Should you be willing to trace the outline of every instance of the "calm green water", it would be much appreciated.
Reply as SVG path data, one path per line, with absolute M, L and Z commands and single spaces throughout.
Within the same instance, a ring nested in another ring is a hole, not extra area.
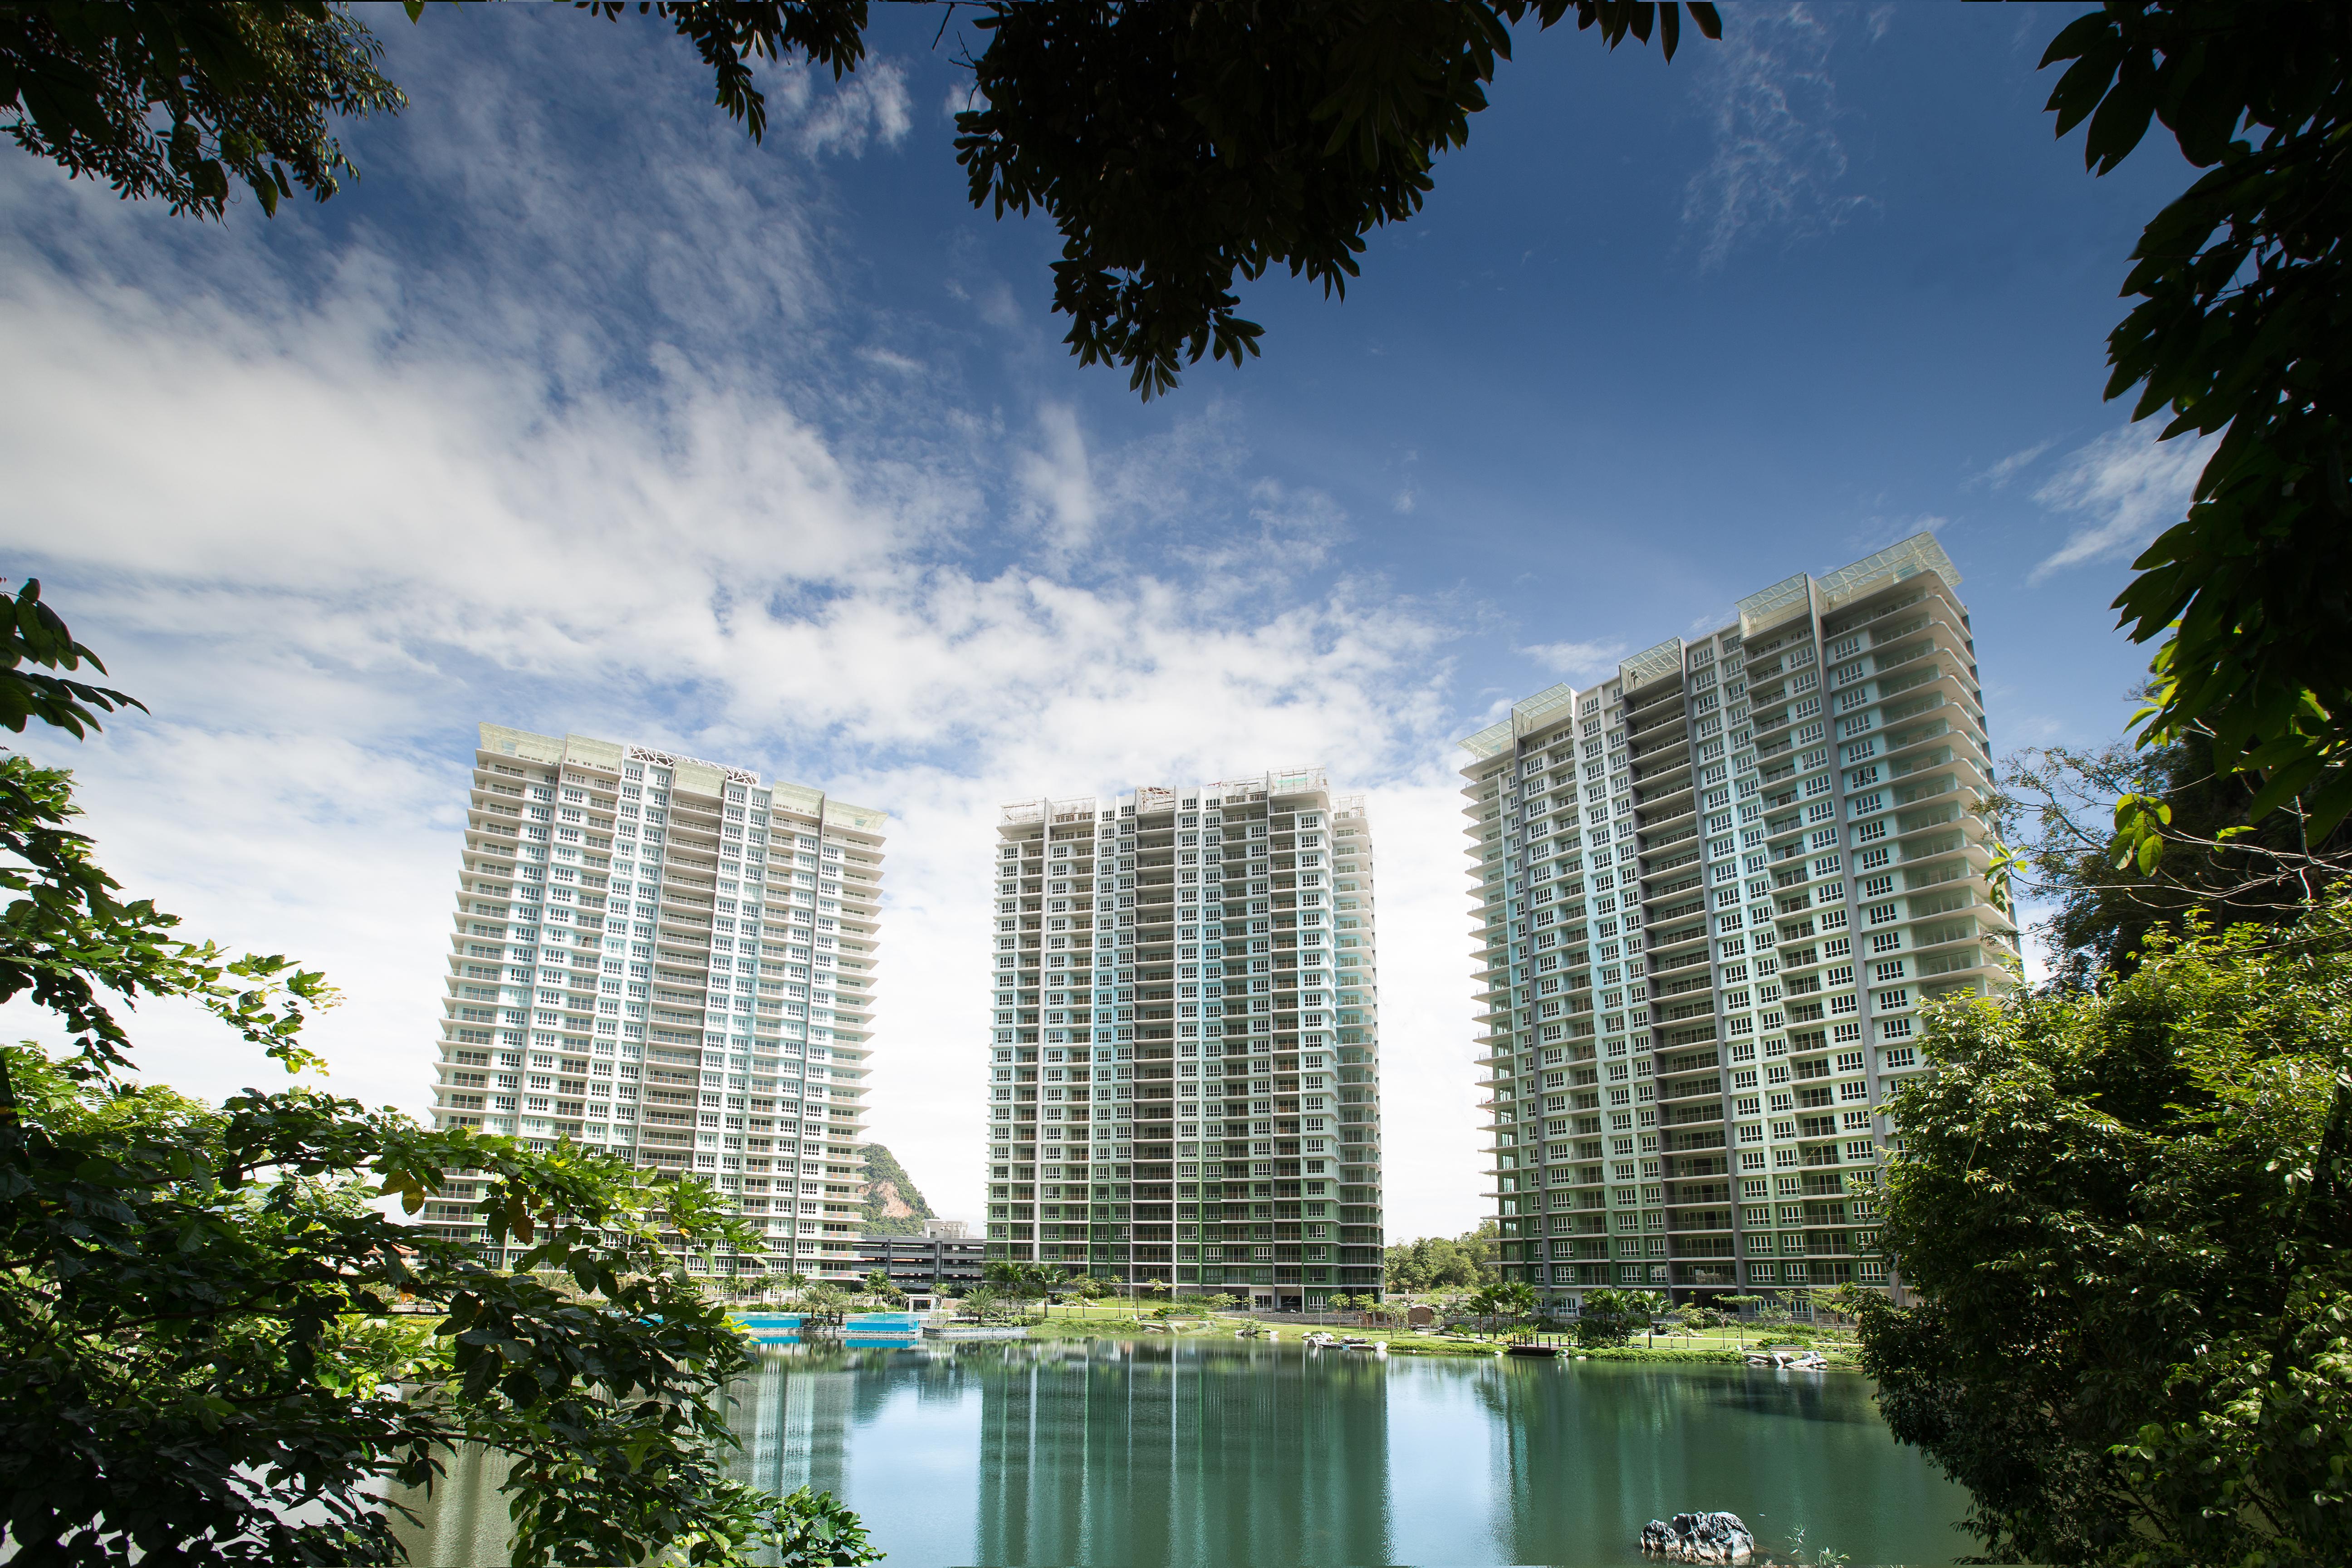
M 979 1344 L 948 1350 L 790 1352 L 775 1355 L 739 1389 L 743 1478 L 780 1493 L 807 1482 L 845 1499 L 898 1568 L 947 1564 L 1085 1565 L 1088 1568 L 1313 1568 L 1346 1564 L 1633 1564 L 1642 1522 L 1688 1509 L 1737 1511 L 1769 1549 L 1783 1550 L 1795 1531 L 1860 1563 L 1948 1564 L 1972 1544 L 1952 1529 L 1965 1496 L 1886 1434 L 1859 1375 L 1786 1373 L 1723 1366 L 1369 1357 L 1286 1344 L 1165 1341 Z M 446 1568 L 502 1562 L 504 1511 L 493 1472 L 457 1466 L 413 1552 L 416 1563 Z

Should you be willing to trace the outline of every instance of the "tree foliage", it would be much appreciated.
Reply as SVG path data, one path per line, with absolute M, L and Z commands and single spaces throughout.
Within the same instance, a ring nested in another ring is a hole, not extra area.
M 1474 1290 L 1485 1288 L 1496 1279 L 1493 1267 L 1496 1252 L 1497 1226 L 1492 1219 L 1458 1237 L 1431 1237 L 1387 1247 L 1384 1256 L 1387 1288 L 1395 1293 L 1418 1294 L 1450 1289 Z
M 938 1217 L 908 1174 L 887 1148 L 875 1142 L 864 1144 L 861 1192 L 864 1211 L 861 1223 L 866 1235 L 923 1235 L 925 1221 Z M 894 1204 L 912 1212 L 894 1215 L 887 1212 Z
M 2145 937 L 2158 927 L 2176 929 L 2190 910 L 2203 909 L 2218 922 L 2287 927 L 2352 871 L 2352 824 L 2314 839 L 2299 808 L 2254 816 L 2255 783 L 2215 767 L 2209 738 L 2195 731 L 2152 748 L 2030 749 L 2005 759 L 2000 793 L 1990 806 L 1997 835 L 2008 847 L 2014 897 L 2055 906 L 2042 928 L 2053 952 L 2056 984 L 2083 990 L 2137 966 Z
M 1058 1266 L 996 1259 L 984 1264 L 982 1274 L 985 1286 L 995 1294 L 1016 1304 L 1035 1300 L 1045 1304 L 1056 1292 L 1067 1292 L 1086 1300 L 1104 1292 L 1101 1282 L 1086 1277 L 1073 1277 Z
M 1994 1561 L 2302 1568 L 2352 1560 L 2352 901 L 2318 907 L 2284 937 L 2253 925 L 2157 933 L 2134 973 L 2099 988 L 1946 1005 L 1933 1014 L 1925 1044 L 1937 1072 L 1903 1087 L 1893 1106 L 1904 1150 L 1888 1170 L 1884 1237 L 1920 1304 L 1861 1301 L 1863 1358 L 1896 1436 L 1925 1448 L 1974 1496 L 1969 1524 Z
M 715 103 L 742 126 L 756 143 L 763 141 L 767 121 L 765 96 L 757 86 L 753 60 L 780 61 L 800 57 L 828 69 L 836 80 L 853 71 L 865 56 L 866 0 L 638 0 L 633 9 L 667 24 L 676 37 L 690 45 L 715 78 Z M 572 0 L 577 8 L 616 21 L 634 7 L 625 0 Z M 407 0 L 413 18 L 421 7 L 413 0 Z
M 1655 1315 L 1665 1310 L 1669 1303 L 1658 1293 L 1605 1289 L 1584 1291 L 1574 1330 L 1580 1345 L 1591 1347 L 1610 1347 L 1626 1344 L 1634 1335 L 1646 1331 Z
M 41 601 L 40 582 L 32 578 L 8 605 L 4 626 L 0 626 L 0 724 L 20 734 L 30 719 L 83 738 L 88 731 L 101 728 L 96 714 L 144 706 L 121 691 L 73 679 L 84 665 L 104 675 L 104 666 L 91 650 L 76 641 L 60 617 Z
M 1132 387 L 1148 399 L 1177 385 L 1181 363 L 1256 355 L 1262 327 L 1240 316 L 1234 284 L 1277 267 L 1342 295 L 1373 228 L 1412 217 L 1432 188 L 1434 157 L 1464 144 L 1499 62 L 1511 56 L 1511 26 L 1532 16 L 1546 29 L 1572 14 L 1613 48 L 1629 35 L 1675 54 L 1681 23 L 1676 6 L 1601 0 L 1305 0 L 1272 8 L 1248 0 L 994 0 L 973 24 L 989 42 L 971 61 L 978 103 L 957 116 L 957 151 L 975 207 L 1050 215 L 1065 239 L 1055 274 L 1054 308 L 1073 321 L 1066 340 L 1081 363 L 1128 365 Z M 1713 5 L 1689 6 L 1706 36 L 1720 36 Z
M 2165 438 L 2225 432 L 2198 482 L 2189 513 L 2147 549 L 2116 605 L 2135 641 L 2160 643 L 2145 736 L 2158 744 L 2205 730 L 2223 769 L 2257 773 L 2256 817 L 2301 795 L 2323 835 L 2352 811 L 2352 645 L 2341 634 L 2352 613 L 2352 453 L 2347 453 L 2347 306 L 2352 289 L 2343 237 L 2352 230 L 2352 79 L 2346 73 L 2352 13 L 2333 5 L 2215 5 L 2193 0 L 2111 0 L 2058 34 L 2042 63 L 2067 65 L 2048 101 L 2061 136 L 2085 123 L 2084 160 L 2099 174 L 2119 166 L 2158 121 L 2203 175 L 2146 226 L 2123 290 L 2138 300 L 2109 338 L 2110 398 L 2137 391 L 2134 419 L 2166 412 Z
M 1468 1310 L 1476 1315 L 1514 1321 L 1533 1316 L 1538 1307 L 1538 1298 L 1533 1288 L 1521 1280 L 1513 1279 L 1488 1283 L 1468 1301 Z
M 0 1002 L 26 996 L 59 1022 L 63 1043 L 0 1049 L 0 1541 L 19 1564 L 393 1562 L 401 1550 L 375 1498 L 386 1481 L 428 1487 L 458 1445 L 479 1444 L 507 1456 L 515 1563 L 735 1562 L 768 1545 L 791 1563 L 869 1561 L 854 1520 L 814 1493 L 777 1500 L 725 1476 L 724 1386 L 749 1361 L 741 1340 L 693 1279 L 688 1255 L 721 1239 L 756 1250 L 760 1241 L 698 1183 L 656 1183 L 624 1162 L 562 1144 L 545 1152 L 460 1130 L 436 1131 L 307 1087 L 241 1093 L 215 1109 L 136 1081 L 120 1008 L 144 997 L 192 999 L 290 1070 L 317 1066 L 301 1031 L 335 996 L 320 976 L 278 956 L 233 956 L 178 939 L 174 917 L 122 898 L 79 831 L 68 773 L 0 755 L 0 882 L 14 897 L 0 921 Z M 394 1197 L 409 1215 L 446 1191 L 453 1170 L 473 1184 L 492 1249 L 520 1249 L 511 1272 L 467 1246 L 397 1222 L 379 1200 Z M 51 670 L 88 658 L 62 626 L 32 616 L 41 634 L 23 658 Z M 24 710 L 71 728 L 40 705 L 87 702 L 14 667 L 4 672 Z M 29 584 L 16 605 L 20 629 L 38 597 Z
M 268 213 L 299 187 L 324 201 L 352 166 L 328 128 L 331 117 L 399 112 L 407 100 L 376 68 L 382 45 L 343 7 L 318 0 L 230 0 L 199 6 L 153 0 L 90 5 L 73 0 L 0 4 L 0 116 L 15 111 L 4 127 L 20 148 L 59 163 L 72 176 L 103 180 L 125 199 L 162 198 L 173 212 L 220 216 L 236 183 L 247 186 Z

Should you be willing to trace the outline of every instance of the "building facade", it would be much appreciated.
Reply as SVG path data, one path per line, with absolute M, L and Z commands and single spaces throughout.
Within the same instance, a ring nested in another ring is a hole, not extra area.
M 1920 1005 L 1951 993 L 2000 994 L 2018 975 L 2017 930 L 1977 805 L 1990 789 L 1990 756 L 1969 618 L 1950 559 L 1925 533 L 1819 580 L 1801 574 L 1739 602 L 1738 622 L 1692 644 L 1674 638 L 1622 663 L 1616 679 L 1585 691 L 1559 686 L 1516 705 L 1509 719 L 1469 738 L 1465 784 L 1496 1201 L 1504 1270 L 1562 1306 L 1594 1286 L 1667 1290 L 1679 1300 L 1844 1283 L 1889 1286 L 1873 1223 L 1890 1092 L 1922 1066 L 1916 1042 Z
M 585 736 L 550 737 L 484 723 L 473 764 L 435 1082 L 435 1121 L 515 1136 L 541 1148 L 562 1138 L 712 1183 L 745 1217 L 765 1220 L 766 1255 L 717 1259 L 721 1273 L 856 1278 L 862 1216 L 864 1082 L 871 1049 L 885 815 L 742 769 Z M 459 1173 L 424 1219 L 476 1240 L 471 1184 Z
M 1179 788 L 1148 785 L 1111 799 L 1045 800 L 1006 806 L 993 849 L 992 1022 L 987 1054 L 990 1144 L 986 1256 L 1302 1309 L 1380 1289 L 1382 1232 L 1372 837 L 1361 798 L 1333 795 L 1320 768 Z
M 980 1288 L 983 1281 L 986 1243 L 976 1237 L 867 1234 L 860 1239 L 856 1265 L 861 1277 L 880 1269 L 907 1298 L 909 1310 L 921 1311 L 933 1310 L 941 1299 L 959 1299 Z

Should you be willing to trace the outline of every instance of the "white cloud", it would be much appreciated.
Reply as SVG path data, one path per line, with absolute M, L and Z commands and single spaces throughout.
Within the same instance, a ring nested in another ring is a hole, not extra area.
M 1518 651 L 1550 670 L 1568 677 L 1574 681 L 1592 682 L 1612 676 L 1630 647 L 1621 642 L 1588 642 L 1566 641 L 1527 647 Z
M 979 89 L 975 81 L 963 81 L 950 86 L 944 97 L 941 107 L 943 119 L 951 126 L 957 115 L 963 112 L 982 110 L 988 107 L 989 101 L 985 94 Z
M 2082 519 L 2064 543 L 2035 567 L 2029 580 L 2038 583 L 2059 570 L 2093 561 L 2134 554 L 2158 533 L 2184 518 L 2199 476 L 2221 438 L 2218 434 L 2193 439 L 2157 440 L 2154 425 L 2141 422 L 2112 432 L 2071 453 L 2056 474 L 2034 492 L 2034 500 L 2052 511 Z
M 1023 453 L 1016 471 L 1028 498 L 1036 526 L 1056 550 L 1072 551 L 1090 542 L 1097 519 L 1097 504 L 1085 442 L 1075 410 L 1064 404 L 1049 403 L 1038 409 L 1037 418 L 1042 449 Z
M 697 190 L 675 195 L 676 148 L 641 149 L 629 180 L 601 189 L 543 128 L 484 120 L 469 127 L 544 158 L 528 183 L 445 163 L 467 227 L 445 256 L 361 223 L 336 237 L 289 215 L 261 242 L 247 219 L 201 232 L 10 165 L 0 175 L 0 335 L 12 348 L 0 395 L 0 538 L 156 716 L 130 718 L 85 747 L 33 736 L 28 750 L 78 768 L 106 864 L 207 935 L 323 965 L 352 999 L 319 1028 L 340 1091 L 422 1110 L 433 1047 L 474 721 L 673 742 L 892 811 L 873 1125 L 942 1208 L 979 1213 L 987 864 L 999 802 L 1319 761 L 1370 797 L 1382 879 L 1391 1227 L 1459 1231 L 1480 1212 L 1463 879 L 1448 762 L 1447 610 L 1332 571 L 1348 521 L 1328 496 L 1265 479 L 1213 408 L 1136 442 L 1090 448 L 1073 409 L 1038 406 L 1036 449 L 1017 455 L 992 410 L 961 407 L 883 351 L 794 348 L 848 330 L 793 169 L 686 126 Z M 140 1021 L 143 1064 L 159 1078 L 215 1096 L 267 1076 L 212 1026 L 163 1010 Z M 417 139 L 373 149 L 384 172 L 436 165 L 423 104 Z M 1065 547 L 1045 560 L 1024 549 L 1024 508 Z M 610 266 L 601 272 L 572 253 L 593 235 Z
M 1995 490 L 2000 489 L 2020 472 L 2031 466 L 2057 443 L 2052 437 L 2013 453 L 1969 476 L 1963 482 L 1971 487 L 1981 485 Z
M 875 58 L 864 62 L 856 73 L 816 100 L 815 111 L 804 120 L 800 130 L 801 145 L 812 158 L 833 151 L 861 157 L 870 138 L 891 147 L 904 140 L 913 122 L 903 69 L 887 58 Z
M 1269 565 L 1302 572 L 1324 564 L 1348 533 L 1345 512 L 1325 492 L 1307 487 L 1286 487 L 1267 478 L 1251 481 L 1249 516 L 1258 530 L 1258 539 L 1249 564 L 1254 572 Z
M 1682 221 L 1698 236 L 1700 270 L 1719 268 L 1745 237 L 1759 231 L 1778 232 L 1791 243 L 1836 227 L 1871 198 L 1836 194 L 1849 163 L 1835 125 L 1840 114 L 1828 61 L 1833 37 L 1824 19 L 1805 4 L 1730 8 L 1721 45 L 1704 51 L 1696 92 L 1712 123 L 1716 143 L 1710 163 L 1687 184 Z

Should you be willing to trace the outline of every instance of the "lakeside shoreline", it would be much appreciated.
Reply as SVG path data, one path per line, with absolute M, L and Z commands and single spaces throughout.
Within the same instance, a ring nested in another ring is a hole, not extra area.
M 1279 1342 L 1297 1343 L 1304 1333 L 1319 1330 L 1382 1342 L 1395 1355 L 1493 1358 L 1505 1352 L 1507 1340 L 1423 1334 L 1410 1331 L 1376 1328 L 1332 1328 L 1328 1325 L 1269 1323 L 1260 1319 L 1235 1317 L 1181 1320 L 1174 1323 L 1110 1313 L 1072 1313 L 1023 1322 L 1032 1340 L 1095 1339 L 1152 1340 L 1233 1339 L 1241 1327 L 1253 1324 L 1271 1330 Z M 1750 1350 L 1734 1345 L 1701 1344 L 1564 1348 L 1559 1361 L 1578 1360 L 1744 1365 Z M 1859 1372 L 1849 1347 L 1817 1346 L 1832 1371 Z

